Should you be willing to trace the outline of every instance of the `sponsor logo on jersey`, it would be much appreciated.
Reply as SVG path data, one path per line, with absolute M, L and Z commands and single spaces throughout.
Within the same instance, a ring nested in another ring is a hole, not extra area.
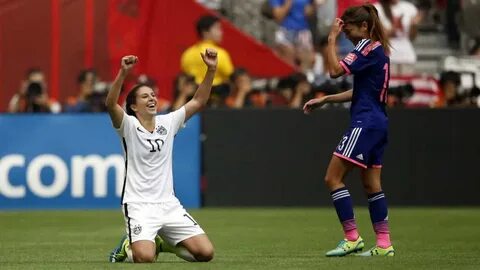
M 142 133 L 145 133 L 138 127 L 137 126 L 137 130 Z
M 360 154 L 356 156 L 357 159 L 361 160 L 365 159 L 363 157 L 363 154 Z
M 356 54 L 354 53 L 350 53 L 345 57 L 344 61 L 349 65 L 351 65 L 357 58 Z
M 161 126 L 157 128 L 156 132 L 160 135 L 166 135 L 167 133 L 167 129 L 163 126 Z

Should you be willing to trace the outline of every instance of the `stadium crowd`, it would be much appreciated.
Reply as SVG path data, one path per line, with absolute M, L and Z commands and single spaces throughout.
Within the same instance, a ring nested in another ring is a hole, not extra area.
M 215 10 L 245 32 L 271 47 L 283 60 L 295 67 L 296 73 L 280 78 L 253 78 L 247 69 L 233 65 L 227 50 L 221 47 L 223 31 L 218 17 L 209 15 L 200 18 L 195 26 L 200 39 L 183 53 L 180 61 L 181 71 L 174 82 L 173 100 L 159 100 L 159 111 L 165 112 L 179 108 L 191 98 L 205 71 L 197 55 L 207 47 L 214 47 L 219 53 L 219 62 L 209 106 L 215 108 L 268 108 L 272 107 L 299 108 L 309 99 L 352 89 L 352 78 L 331 79 L 328 75 L 325 58 L 327 41 L 326 36 L 333 20 L 349 6 L 366 2 L 362 0 L 253 0 L 244 1 L 222 0 L 196 0 Z M 373 0 L 375 5 L 392 43 L 393 49 L 391 59 L 392 66 L 388 100 L 388 107 L 424 107 L 431 108 L 456 107 L 480 107 L 480 91 L 477 86 L 480 79 L 475 77 L 475 72 L 461 68 L 461 62 L 473 63 L 480 75 L 480 36 L 470 36 L 463 42 L 455 18 L 461 10 L 460 1 L 442 0 Z M 104 101 L 110 84 L 98 77 L 94 69 L 81 70 L 77 78 L 78 94 L 60 102 L 49 98 L 46 79 L 42 70 L 32 67 L 27 72 L 16 94 L 11 98 L 8 109 L 10 113 L 31 112 L 71 113 L 88 112 L 106 112 Z M 446 68 L 430 74 L 417 70 L 416 66 L 418 59 L 413 41 L 418 37 L 425 26 L 432 26 L 436 29 L 443 29 L 449 48 L 456 52 L 456 68 Z M 346 56 L 354 47 L 345 37 L 339 37 L 337 47 L 339 56 Z M 158 91 L 155 80 L 142 73 L 133 81 L 151 86 Z

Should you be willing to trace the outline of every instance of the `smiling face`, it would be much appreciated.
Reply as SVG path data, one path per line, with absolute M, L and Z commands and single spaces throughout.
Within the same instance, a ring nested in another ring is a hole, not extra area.
M 138 115 L 142 115 L 142 118 L 150 116 L 155 116 L 157 113 L 157 100 L 156 95 L 153 89 L 147 86 L 141 86 L 136 92 L 135 103 L 131 105 L 131 109 Z

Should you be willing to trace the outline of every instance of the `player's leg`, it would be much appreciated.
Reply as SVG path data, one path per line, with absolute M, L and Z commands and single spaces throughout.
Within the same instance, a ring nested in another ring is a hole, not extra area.
M 113 249 L 109 255 L 109 261 L 113 263 L 120 262 L 124 262 L 127 258 L 127 247 L 129 243 L 128 235 L 125 234 L 121 239 L 118 245 Z
M 214 256 L 214 249 L 213 245 L 206 234 L 200 234 L 202 235 L 197 235 L 184 240 L 177 245 L 177 248 L 183 248 L 190 253 L 194 257 L 196 261 L 203 262 L 207 262 L 212 260 Z
M 361 174 L 364 190 L 367 195 L 371 220 L 376 236 L 376 246 L 368 251 L 360 255 L 364 256 L 394 256 L 394 251 L 390 239 L 390 234 L 388 220 L 388 210 L 386 198 L 381 185 L 381 169 L 383 161 L 383 155 L 387 142 L 387 135 L 386 131 L 375 130 L 375 131 L 370 132 L 371 141 L 377 141 L 366 155 L 369 169 L 362 170 Z
M 154 223 L 148 221 L 155 212 L 155 209 L 149 209 L 153 208 L 147 204 L 135 203 L 124 204 L 123 209 L 125 219 L 127 235 L 123 237 L 118 247 L 113 250 L 110 256 L 110 262 L 123 262 L 148 263 L 155 262 L 156 258 L 156 253 L 155 236 L 159 228 L 150 225 Z
M 329 164 L 325 178 L 325 182 L 331 193 L 332 199 L 339 219 L 342 225 L 344 232 L 344 239 L 340 242 L 336 248 L 326 253 L 327 256 L 344 256 L 350 253 L 360 250 L 364 247 L 364 243 L 358 232 L 355 219 L 352 200 L 350 194 L 343 181 L 347 173 L 352 169 L 354 165 L 362 165 L 349 157 L 352 150 L 357 146 L 358 149 L 357 142 L 361 132 L 361 128 L 350 128 L 345 134 L 340 141 Z
M 169 215 L 165 217 L 166 221 L 158 233 L 161 238 L 158 238 L 157 250 L 174 253 L 179 257 L 187 261 L 194 262 L 207 262 L 213 259 L 214 253 L 213 245 L 201 227 L 186 211 L 179 203 L 172 203 L 167 206 Z
M 376 246 L 364 253 L 360 254 L 362 256 L 394 256 L 394 250 L 390 240 L 390 234 L 388 220 L 388 211 L 387 204 L 384 192 L 382 191 L 381 182 L 381 168 L 370 168 L 362 171 L 362 182 L 366 193 L 368 197 L 369 210 L 372 224 L 376 235 Z
M 344 256 L 362 249 L 364 245 L 362 238 L 359 235 L 356 224 L 353 209 L 353 203 L 347 188 L 343 182 L 343 180 L 347 173 L 352 169 L 353 165 L 346 161 L 334 155 L 329 164 L 325 178 L 325 183 L 331 192 L 332 200 L 338 216 L 339 220 L 342 225 L 344 233 L 344 239 L 340 241 L 336 248 L 327 252 L 325 256 Z
M 123 262 L 138 262 L 136 263 L 145 262 L 151 262 L 155 261 L 156 255 L 156 247 L 155 243 L 147 240 L 141 240 L 131 244 L 128 235 L 124 235 L 120 241 L 117 247 L 113 249 L 109 256 L 109 261 L 114 263 Z M 153 258 L 151 257 L 153 253 Z

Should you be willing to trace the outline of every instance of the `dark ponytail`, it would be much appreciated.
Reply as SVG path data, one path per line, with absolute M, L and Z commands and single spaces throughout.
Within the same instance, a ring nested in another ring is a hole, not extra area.
M 341 18 L 345 23 L 352 23 L 361 26 L 362 22 L 367 22 L 367 28 L 371 39 L 375 41 L 379 41 L 382 45 L 386 54 L 390 54 L 390 48 L 391 46 L 383 27 L 378 16 L 378 12 L 374 5 L 368 4 L 363 5 L 351 7 L 347 9 L 344 13 Z
M 139 89 L 144 86 L 151 88 L 148 85 L 144 84 L 137 84 L 131 89 L 126 98 L 126 111 L 128 115 L 135 116 L 136 118 L 136 115 L 132 108 L 131 109 L 131 105 L 136 104 L 136 96 L 138 89 Z

